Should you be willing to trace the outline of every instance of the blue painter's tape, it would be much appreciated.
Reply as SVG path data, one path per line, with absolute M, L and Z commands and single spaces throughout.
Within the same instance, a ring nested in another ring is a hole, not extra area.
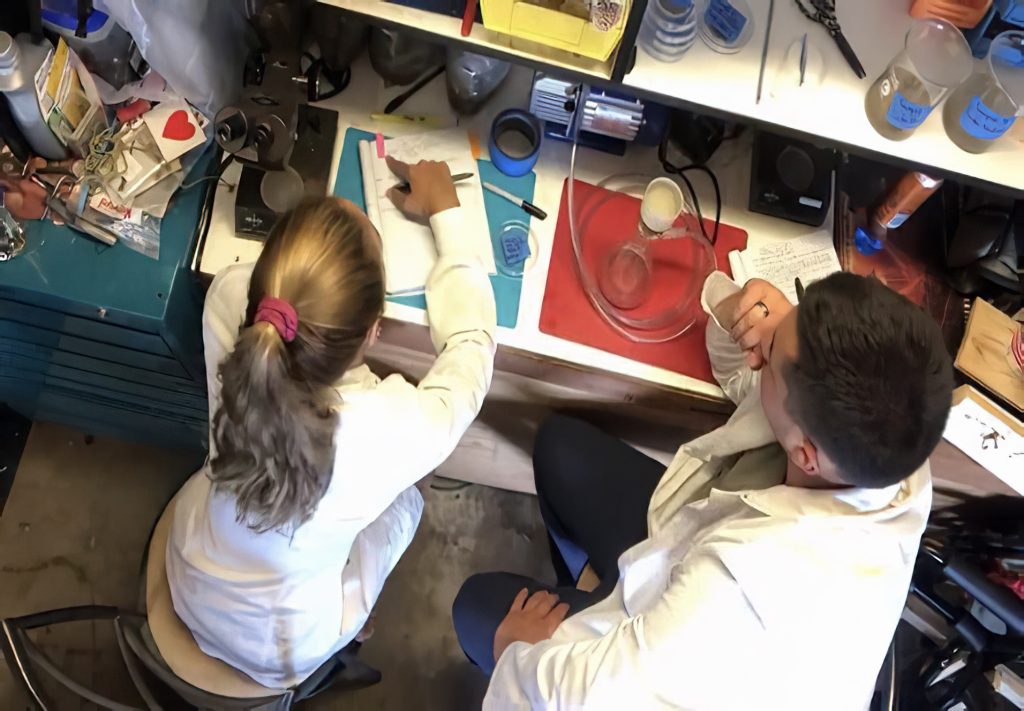
M 504 260 L 507 265 L 512 266 L 523 263 L 530 255 L 530 250 L 527 240 L 520 235 L 502 237 L 501 244 Z
M 993 140 L 1003 135 L 1014 122 L 1015 116 L 1004 116 L 994 111 L 984 104 L 980 97 L 974 96 L 960 116 L 960 125 L 967 134 L 982 140 Z
M 488 144 L 490 161 L 503 173 L 511 177 L 524 176 L 532 170 L 538 159 L 542 136 L 541 124 L 535 116 L 521 109 L 509 109 L 500 113 L 495 119 L 491 128 Z M 528 152 L 516 155 L 504 152 L 500 147 L 502 135 L 511 132 L 519 133 L 528 140 L 530 148 Z
M 918 104 L 909 100 L 897 90 L 887 113 L 887 121 L 895 127 L 902 129 L 910 129 L 915 128 L 925 121 L 931 111 L 931 106 Z
M 728 44 L 732 44 L 739 38 L 747 22 L 746 16 L 735 8 L 726 0 L 711 0 L 705 12 L 705 23 Z

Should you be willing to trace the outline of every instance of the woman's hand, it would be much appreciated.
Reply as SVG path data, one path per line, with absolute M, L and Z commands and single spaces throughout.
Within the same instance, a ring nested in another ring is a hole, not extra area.
M 409 191 L 405 192 L 394 187 L 388 190 L 387 196 L 398 209 L 410 219 L 419 222 L 426 222 L 435 214 L 460 205 L 447 163 L 432 161 L 421 161 L 415 164 L 408 164 L 388 156 L 386 161 L 389 168 L 398 178 L 409 183 Z

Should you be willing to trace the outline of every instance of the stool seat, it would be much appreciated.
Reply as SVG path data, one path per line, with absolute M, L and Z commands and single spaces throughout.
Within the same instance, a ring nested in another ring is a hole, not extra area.
M 150 540 L 146 570 L 146 610 L 150 632 L 161 657 L 174 674 L 182 680 L 211 694 L 239 699 L 267 697 L 284 694 L 286 690 L 265 687 L 230 665 L 202 651 L 190 631 L 174 611 L 166 569 L 166 551 L 178 495 L 176 495 L 161 514 Z

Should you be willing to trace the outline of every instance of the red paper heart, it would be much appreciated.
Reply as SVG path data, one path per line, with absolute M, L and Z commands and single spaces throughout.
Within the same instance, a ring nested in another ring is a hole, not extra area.
M 173 112 L 169 117 L 163 129 L 162 136 L 167 139 L 183 141 L 191 139 L 195 135 L 196 129 L 195 125 L 189 121 L 186 111 L 180 109 Z

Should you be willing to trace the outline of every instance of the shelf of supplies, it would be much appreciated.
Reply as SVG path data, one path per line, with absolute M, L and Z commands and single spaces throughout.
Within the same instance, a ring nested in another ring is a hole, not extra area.
M 379 0 L 317 0 L 322 3 L 364 16 L 373 23 L 407 28 L 433 37 L 436 41 L 463 46 L 467 50 L 495 56 L 519 63 L 525 63 L 541 68 L 564 72 L 584 78 L 589 77 L 606 81 L 610 78 L 615 55 L 605 61 L 599 61 L 547 46 L 489 30 L 479 23 L 474 24 L 471 34 L 467 37 L 461 37 L 461 19 Z
M 940 106 L 906 141 L 892 141 L 881 136 L 870 126 L 864 111 L 864 94 L 900 48 L 912 20 L 903 1 L 875 0 L 839 4 L 841 26 L 868 74 L 864 80 L 856 77 L 823 27 L 804 18 L 794 2 L 776 0 L 772 31 L 761 101 L 755 102 L 768 2 L 753 3 L 755 30 L 749 43 L 737 54 L 720 55 L 698 40 L 677 63 L 661 63 L 638 48 L 635 65 L 620 84 L 625 91 L 672 106 L 707 112 L 805 138 L 820 145 L 836 147 L 854 153 L 1018 193 L 1024 193 L 1024 120 L 1020 120 L 988 153 L 977 155 L 960 150 L 944 133 Z M 614 56 L 605 63 L 497 33 L 475 24 L 470 37 L 461 37 L 459 19 L 377 0 L 318 0 L 365 17 L 376 24 L 406 27 L 436 37 L 440 41 L 543 69 L 570 74 L 578 80 L 610 85 Z M 798 86 L 794 62 L 784 62 L 799 55 L 798 44 L 806 32 L 811 55 L 821 60 L 810 62 L 804 86 Z
M 912 20 L 907 13 L 907 3 L 882 0 L 839 3 L 839 18 L 843 30 L 868 74 L 864 80 L 856 77 L 823 27 L 807 20 L 792 1 L 776 0 L 761 102 L 755 101 L 768 7 L 768 2 L 750 3 L 754 10 L 756 27 L 751 41 L 738 53 L 730 55 L 717 54 L 698 40 L 676 64 L 655 61 L 640 48 L 634 68 L 624 77 L 623 86 L 645 96 L 689 105 L 698 110 L 702 107 L 782 131 L 803 134 L 820 144 L 836 146 L 891 162 L 931 168 L 936 172 L 1024 192 L 1024 120 L 1019 120 L 1012 130 L 986 153 L 977 155 L 960 150 L 944 133 L 941 106 L 905 141 L 891 141 L 876 133 L 864 112 L 864 94 L 900 49 Z M 823 59 L 817 78 L 808 73 L 803 87 L 799 86 L 797 62 L 788 65 L 793 71 L 784 71 L 784 57 L 798 58 L 800 38 L 807 32 L 810 49 Z

